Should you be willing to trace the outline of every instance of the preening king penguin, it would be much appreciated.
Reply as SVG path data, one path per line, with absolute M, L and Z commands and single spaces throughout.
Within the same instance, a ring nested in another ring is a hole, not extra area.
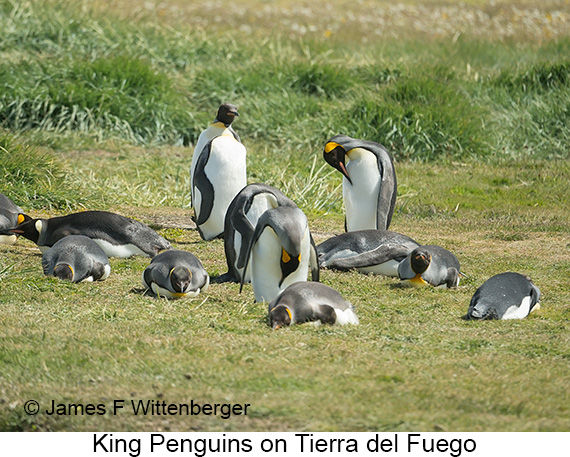
M 102 211 L 85 211 L 47 219 L 31 219 L 22 223 L 18 226 L 9 230 L 9 232 L 21 235 L 37 244 L 42 252 L 46 251 L 62 238 L 69 235 L 84 235 L 94 240 L 109 257 L 129 257 L 133 255 L 144 255 L 152 258 L 162 250 L 171 249 L 170 243 L 149 227 L 138 221 L 113 213 Z
M 400 264 L 398 268 L 398 274 L 404 285 L 419 286 L 424 286 L 429 284 L 437 287 L 448 288 L 454 288 L 458 286 L 460 277 L 460 265 L 456 256 L 449 251 L 439 246 L 431 245 L 425 245 L 414 249 Z
M 224 226 L 224 247 L 228 268 L 228 272 L 218 279 L 219 282 L 232 281 L 240 283 L 245 264 L 245 257 L 259 219 L 266 210 L 283 206 L 297 208 L 296 204 L 276 188 L 260 183 L 255 183 L 247 186 L 239 192 L 230 205 L 226 214 Z M 251 268 L 248 267 L 248 275 L 243 282 L 251 282 Z
M 306 281 L 310 269 L 312 281 L 319 281 L 319 268 L 316 250 L 311 242 L 311 237 L 307 218 L 299 208 L 281 206 L 276 208 L 268 209 L 260 216 L 250 243 L 247 250 L 240 287 L 241 292 L 248 269 L 249 262 L 251 257 L 251 280 L 256 302 L 269 302 L 275 298 L 279 292 L 294 282 Z
M 176 298 L 190 298 L 195 297 L 200 293 L 206 291 L 209 285 L 209 276 L 199 259 L 190 252 L 178 250 L 170 250 L 161 253 L 154 257 L 149 265 L 144 271 L 142 277 L 142 282 L 144 287 L 152 291 L 157 297 Z
M 416 248 L 420 245 L 408 236 L 387 230 L 357 230 L 332 237 L 317 246 L 317 250 L 321 267 L 345 271 L 355 269 L 363 273 L 379 274 L 392 277 L 398 277 L 398 267 L 401 261 Z
M 499 319 L 521 319 L 527 316 L 531 312 L 540 308 L 540 290 L 532 281 L 528 276 L 512 272 L 506 272 L 494 276 L 490 278 L 478 288 L 472 298 L 465 318 L 469 320 L 474 319 L 486 320 Z
M 274 330 L 297 323 L 313 322 L 317 324 L 358 324 L 359 320 L 352 304 L 344 299 L 338 291 L 326 285 L 319 283 L 302 281 L 293 283 L 280 293 L 268 306 L 270 325 Z
M 82 235 L 69 235 L 62 238 L 54 244 L 52 248 L 45 252 L 42 257 L 42 265 L 45 276 L 52 276 L 73 282 L 91 282 L 97 280 L 104 280 L 109 276 L 111 269 L 108 258 L 102 248 L 92 239 Z
M 210 240 L 223 235 L 225 215 L 229 205 L 238 192 L 246 186 L 246 150 L 236 134 L 231 127 L 232 122 L 238 114 L 236 106 L 229 104 L 223 104 L 218 111 L 216 119 L 213 124 L 200 135 L 193 155 L 191 173 L 192 205 L 195 214 L 194 219 L 201 237 L 205 240 Z
M 356 139 L 343 135 L 336 135 L 326 143 L 323 155 L 326 162 L 343 174 L 343 197 L 346 214 L 345 221 L 345 231 L 351 231 L 369 229 L 388 229 L 393 215 L 397 191 L 397 184 L 395 171 L 391 155 L 382 145 L 374 142 Z
M 23 213 L 23 210 L 4 195 L 0 193 L 0 231 L 10 229 L 32 218 Z M 19 235 L 7 232 L 4 233 L 0 232 L 0 244 L 14 244 L 16 241 Z

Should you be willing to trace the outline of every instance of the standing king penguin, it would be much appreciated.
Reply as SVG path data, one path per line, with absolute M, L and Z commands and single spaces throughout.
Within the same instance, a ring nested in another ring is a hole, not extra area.
M 393 215 L 397 191 L 397 184 L 395 171 L 391 155 L 382 145 L 374 142 L 351 138 L 345 135 L 336 135 L 326 143 L 323 155 L 326 162 L 343 174 L 343 197 L 346 214 L 345 221 L 345 231 L 351 231 L 369 229 L 388 229 Z
M 247 186 L 239 192 L 230 205 L 226 214 L 224 228 L 224 246 L 228 268 L 228 272 L 219 278 L 217 282 L 224 282 L 229 281 L 240 282 L 245 264 L 245 258 L 255 230 L 258 220 L 266 210 L 282 206 L 297 208 L 296 204 L 276 188 L 260 183 L 255 183 Z M 244 282 L 251 282 L 251 267 L 248 268 L 249 273 Z
M 274 330 L 297 323 L 313 322 L 317 324 L 358 324 L 359 320 L 352 304 L 344 299 L 338 291 L 326 285 L 320 283 L 300 281 L 292 284 L 280 293 L 268 306 L 270 325 Z
M 205 240 L 210 240 L 222 235 L 224 231 L 224 223 L 225 215 L 229 205 L 238 192 L 246 186 L 246 150 L 231 125 L 235 118 L 239 115 L 235 105 L 229 104 L 222 104 L 213 123 L 201 133 L 192 157 L 191 174 L 191 190 L 192 206 L 194 210 L 194 219 L 201 237 Z
M 143 286 L 147 289 L 151 290 L 156 296 L 170 298 L 196 297 L 201 292 L 206 291 L 209 285 L 209 276 L 199 259 L 189 252 L 178 250 L 170 250 L 161 253 L 154 257 L 149 265 L 144 271 L 142 277 Z
M 10 229 L 32 218 L 23 213 L 23 210 L 4 195 L 0 193 L 0 230 Z M 18 234 L 10 233 L 6 233 L 4 234 L 0 234 L 0 244 L 14 244 L 19 236 Z
M 138 221 L 113 213 L 102 211 L 85 211 L 47 219 L 30 219 L 11 229 L 0 233 L 12 233 L 19 234 L 37 244 L 41 252 L 46 252 L 58 241 L 67 235 L 84 235 L 94 240 L 109 257 L 129 257 L 133 255 L 141 255 L 153 257 L 161 250 L 171 249 L 170 243 L 156 232 L 146 225 Z
M 540 308 L 540 290 L 532 281 L 529 277 L 518 273 L 510 272 L 506 272 L 493 276 L 480 286 L 472 297 L 467 314 L 465 318 L 469 320 L 516 319 L 521 319 L 527 316 L 531 312 Z
M 300 208 L 281 206 L 276 208 L 269 209 L 263 213 L 259 219 L 249 246 L 247 250 L 240 287 L 241 292 L 248 270 L 248 265 L 251 265 L 251 280 L 256 302 L 271 302 L 278 294 L 282 290 L 294 282 L 306 281 L 310 267 L 312 281 L 319 281 L 319 265 L 315 247 L 311 242 L 311 236 L 307 218 Z
M 82 235 L 70 235 L 64 237 L 55 243 L 52 248 L 44 253 L 42 259 L 42 265 L 45 276 L 52 276 L 73 282 L 92 282 L 96 280 L 105 280 L 109 275 L 111 270 L 107 256 L 101 247 L 94 240 Z

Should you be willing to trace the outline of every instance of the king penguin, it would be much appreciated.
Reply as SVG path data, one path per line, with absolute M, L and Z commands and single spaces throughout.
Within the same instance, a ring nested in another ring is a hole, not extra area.
M 162 250 L 172 249 L 170 243 L 149 227 L 141 222 L 113 213 L 102 211 L 85 211 L 47 219 L 31 219 L 22 223 L 18 226 L 8 230 L 8 233 L 19 234 L 37 244 L 42 252 L 46 251 L 62 238 L 69 235 L 84 235 L 94 240 L 109 257 L 129 257 L 133 255 L 144 255 L 152 258 Z
M 236 106 L 229 104 L 222 104 L 219 109 L 214 123 L 207 129 L 201 133 L 193 155 L 191 170 L 191 187 L 192 205 L 195 214 L 194 219 L 201 237 L 205 240 L 210 240 L 223 235 L 225 215 L 229 205 L 238 192 L 246 186 L 246 149 L 240 141 L 239 137 L 231 127 L 233 121 L 238 114 Z
M 460 278 L 460 265 L 456 256 L 449 251 L 439 246 L 431 245 L 425 245 L 414 249 L 400 264 L 398 268 L 398 274 L 404 285 L 417 286 L 424 286 L 429 284 L 436 287 L 447 288 L 454 288 L 458 286 Z
M 254 233 L 256 225 L 260 217 L 266 210 L 283 206 L 294 208 L 298 206 L 279 190 L 271 186 L 259 183 L 255 183 L 247 186 L 239 192 L 230 205 L 226 214 L 224 226 L 224 247 L 228 268 L 228 272 L 218 279 L 219 282 L 231 281 L 240 283 L 245 263 L 246 253 Z M 251 268 L 248 267 L 249 273 L 244 282 L 251 282 Z
M 374 142 L 351 138 L 345 135 L 336 135 L 326 143 L 323 155 L 326 162 L 343 174 L 343 197 L 346 214 L 345 221 L 345 231 L 351 231 L 369 229 L 388 229 L 393 215 L 397 191 L 397 184 L 395 171 L 391 155 L 382 145 Z
M 317 246 L 317 250 L 321 267 L 345 271 L 354 269 L 365 274 L 378 274 L 393 277 L 398 277 L 398 267 L 401 261 L 416 248 L 420 245 L 408 236 L 388 230 L 357 230 L 332 237 Z
M 62 238 L 53 245 L 53 247 L 43 254 L 42 261 L 43 272 L 47 276 L 54 276 L 60 279 L 68 280 L 75 283 L 80 282 L 91 282 L 97 280 L 105 280 L 109 275 L 111 270 L 107 256 L 101 247 L 91 239 L 82 235 L 70 235 Z
M 253 236 L 246 252 L 245 264 L 240 286 L 240 293 L 243 287 L 244 280 L 247 276 L 249 262 L 251 257 L 251 280 L 256 302 L 269 302 L 275 298 L 279 292 L 294 282 L 306 281 L 309 269 L 313 281 L 319 281 L 319 268 L 317 255 L 314 247 L 311 243 L 311 237 L 307 218 L 300 208 L 281 206 L 276 208 L 269 209 L 262 214 L 258 221 Z
M 495 319 L 521 319 L 527 316 L 530 312 L 540 309 L 540 290 L 532 281 L 528 276 L 512 272 L 506 272 L 494 276 L 490 278 L 478 288 L 472 298 L 465 318 L 469 320 L 474 319 L 488 320 Z
M 358 324 L 359 320 L 352 304 L 344 299 L 338 291 L 326 285 L 319 283 L 302 281 L 291 284 L 276 297 L 268 306 L 270 325 L 274 330 L 297 323 L 313 322 L 318 325 L 323 324 Z
M 23 210 L 4 195 L 0 193 L 0 231 L 3 230 L 10 229 L 32 218 L 23 213 Z M 19 235 L 12 233 L 0 233 L 0 244 L 14 244 L 16 241 Z
M 209 276 L 199 259 L 190 252 L 178 250 L 170 250 L 159 254 L 153 258 L 150 264 L 144 271 L 142 277 L 143 286 L 147 289 L 151 290 L 156 296 L 170 298 L 195 297 L 202 292 L 206 291 L 209 285 Z

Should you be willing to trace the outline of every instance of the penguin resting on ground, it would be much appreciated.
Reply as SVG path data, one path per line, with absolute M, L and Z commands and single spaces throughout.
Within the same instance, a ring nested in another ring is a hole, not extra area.
M 161 250 L 171 249 L 170 243 L 149 227 L 141 222 L 113 213 L 102 211 L 85 211 L 47 219 L 31 219 L 14 228 L 3 232 L 18 234 L 36 243 L 42 252 L 46 251 L 62 238 L 69 235 L 84 235 L 94 240 L 109 257 L 129 257 L 133 255 L 142 255 L 153 257 Z
M 245 266 L 245 257 L 260 216 L 268 209 L 284 206 L 296 208 L 296 204 L 276 188 L 260 183 L 255 183 L 247 186 L 240 191 L 229 206 L 226 214 L 224 226 L 224 247 L 228 268 L 228 272 L 219 278 L 218 283 L 227 281 L 240 282 L 242 278 L 242 273 Z M 250 273 L 243 282 L 251 282 L 251 268 L 247 267 Z
M 296 323 L 314 322 L 318 324 L 358 324 L 359 320 L 354 311 L 353 305 L 344 299 L 339 292 L 332 288 L 320 283 L 300 281 L 292 284 L 280 293 L 268 306 L 270 324 L 273 330 Z
M 191 174 L 192 198 L 192 205 L 195 215 L 195 220 L 200 236 L 205 240 L 210 240 L 222 235 L 224 231 L 224 221 L 227 210 L 234 197 L 247 185 L 246 170 L 246 150 L 229 126 L 238 112 L 233 105 L 226 104 L 221 106 L 217 116 L 220 117 L 220 111 L 225 107 L 230 107 L 225 113 L 223 128 L 214 126 L 219 125 L 216 121 L 212 127 L 217 135 L 212 138 L 200 149 L 200 140 L 195 151 L 199 153 L 193 163 Z
M 92 282 L 98 280 L 104 280 L 109 276 L 111 269 L 107 255 L 98 244 L 88 237 L 81 235 L 70 235 L 62 238 L 53 245 L 53 247 L 43 254 L 42 261 L 43 272 L 47 276 L 52 276 L 75 283 L 82 282 Z
M 240 293 L 247 276 L 249 262 L 251 257 L 251 280 L 256 302 L 269 302 L 275 298 L 279 292 L 294 282 L 306 281 L 309 269 L 311 270 L 311 277 L 314 282 L 319 280 L 319 268 L 316 250 L 311 242 L 311 237 L 307 218 L 299 208 L 281 207 L 269 209 L 262 214 L 258 221 L 251 241 L 246 253 L 245 264 L 240 286 Z
M 469 320 L 480 319 L 480 320 L 503 319 L 521 319 L 527 316 L 531 312 L 540 308 L 540 291 L 538 287 L 534 285 L 531 279 L 527 276 L 518 273 L 510 272 L 506 272 L 494 276 L 490 278 L 478 288 L 472 298 L 465 318 Z
M 26 221 L 31 219 L 29 216 L 25 215 L 20 207 L 16 205 L 6 196 L 0 193 L 0 230 L 10 229 Z M 0 244 L 14 244 L 16 241 L 19 235 L 12 233 L 7 233 L 5 234 L 0 234 Z
M 169 298 L 196 297 L 199 293 L 207 290 L 210 278 L 200 261 L 190 252 L 178 250 L 169 250 L 155 256 L 148 267 L 144 271 L 142 277 L 143 287 L 153 292 L 156 296 Z
M 392 277 L 398 277 L 398 267 L 401 261 L 416 248 L 420 245 L 408 236 L 386 230 L 357 230 L 332 237 L 317 246 L 317 250 L 321 267 L 346 271 L 355 269 L 362 273 L 380 274 Z
M 345 231 L 351 231 L 369 229 L 388 229 L 393 215 L 397 191 L 397 185 L 396 176 L 391 155 L 382 145 L 369 141 L 356 139 L 343 135 L 336 135 L 326 143 L 323 155 L 326 162 L 343 174 L 343 197 L 346 214 L 345 221 Z
M 448 288 L 454 288 L 458 286 L 460 277 L 460 265 L 455 255 L 440 246 L 430 245 L 425 245 L 414 249 L 400 264 L 398 268 L 398 274 L 404 285 L 422 286 L 430 284 L 437 287 Z

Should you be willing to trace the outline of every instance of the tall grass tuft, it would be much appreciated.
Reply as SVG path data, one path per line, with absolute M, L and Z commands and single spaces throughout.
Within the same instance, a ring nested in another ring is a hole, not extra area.
M 277 36 L 264 37 L 220 30 L 214 33 L 172 27 L 144 13 L 131 22 L 97 12 L 95 8 L 59 0 L 40 2 L 3 1 L 0 20 L 3 36 L 0 47 L 0 126 L 15 131 L 46 132 L 34 139 L 48 146 L 52 137 L 81 135 L 98 141 L 114 137 L 134 144 L 192 144 L 213 116 L 219 104 L 229 100 L 240 107 L 239 132 L 244 141 L 253 140 L 263 148 L 282 150 L 297 157 L 337 133 L 379 142 L 390 148 L 398 159 L 422 161 L 488 159 L 495 157 L 568 157 L 569 83 L 570 64 L 564 52 L 570 42 L 567 38 L 521 47 L 505 42 L 492 42 L 465 37 L 451 41 L 435 39 L 420 47 L 416 41 L 395 43 L 379 37 L 366 42 L 335 42 L 333 49 L 325 39 L 283 39 Z
M 54 209 L 68 210 L 83 205 L 91 195 L 67 174 L 65 168 L 51 155 L 39 151 L 33 147 L 18 143 L 12 136 L 4 134 L 0 136 L 0 191 L 10 198 L 26 212 L 31 209 L 49 208 Z

